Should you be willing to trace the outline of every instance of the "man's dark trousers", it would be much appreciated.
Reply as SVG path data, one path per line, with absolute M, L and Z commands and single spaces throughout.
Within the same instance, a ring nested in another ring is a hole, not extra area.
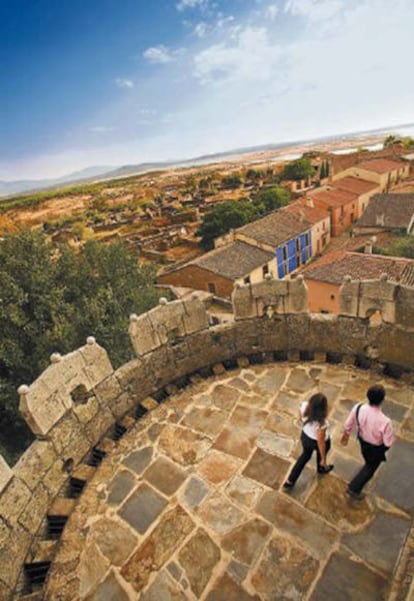
M 385 454 L 388 449 L 385 445 L 378 446 L 368 443 L 359 437 L 361 450 L 365 463 L 361 469 L 348 485 L 348 488 L 355 493 L 359 494 L 365 485 L 372 477 L 382 462 L 386 460 Z

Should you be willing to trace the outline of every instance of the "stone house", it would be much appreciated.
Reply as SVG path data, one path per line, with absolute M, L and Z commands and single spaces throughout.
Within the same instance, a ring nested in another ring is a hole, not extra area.
M 363 161 L 335 175 L 335 173 L 332 178 L 334 182 L 338 179 L 346 176 L 350 176 L 360 178 L 374 182 L 378 184 L 381 192 L 386 192 L 392 185 L 409 176 L 410 163 L 397 160 L 392 160 L 385 158 L 377 158 Z
M 209 292 L 219 297 L 230 299 L 235 283 L 255 283 L 263 280 L 264 276 L 268 273 L 277 278 L 276 260 L 274 253 L 238 240 L 229 244 L 215 249 L 177 268 L 164 272 L 158 276 L 158 283 L 181 287 L 186 287 Z
M 372 233 L 373 234 L 386 231 L 404 232 L 408 234 L 414 234 L 414 194 L 400 194 L 378 194 L 373 196 L 367 209 L 363 215 L 355 225 L 354 229 L 355 233 L 362 234 Z
M 349 275 L 354 280 L 365 280 L 378 279 L 385 273 L 390 281 L 414 287 L 414 260 L 387 256 L 353 252 L 337 251 L 328 254 L 304 268 L 301 272 L 305 278 L 308 289 L 309 307 L 310 312 L 333 313 L 339 313 L 339 303 L 340 289 L 345 277 Z
M 331 220 L 331 235 L 336 236 L 340 234 L 351 226 L 358 219 L 359 203 L 359 198 L 356 193 L 344 189 L 333 187 L 328 187 L 330 188 L 317 190 L 307 195 L 307 199 L 309 203 L 318 208 L 329 212 Z
M 364 212 L 367 207 L 371 197 L 376 193 L 379 192 L 379 185 L 378 183 L 351 176 L 345 176 L 336 180 L 334 184 L 334 188 L 347 191 L 358 195 L 358 203 L 357 218 L 359 218 Z
M 329 242 L 330 233 L 329 216 L 328 212 L 313 206 L 309 206 L 298 200 L 260 219 L 235 230 L 234 238 L 275 254 L 277 262 L 277 276 L 282 278 L 298 269 L 301 265 L 305 264 Z

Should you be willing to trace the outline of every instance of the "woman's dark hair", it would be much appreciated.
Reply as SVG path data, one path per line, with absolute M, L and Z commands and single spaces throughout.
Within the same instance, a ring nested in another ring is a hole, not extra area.
M 325 395 L 321 393 L 316 393 L 310 397 L 306 408 L 304 413 L 304 417 L 306 417 L 308 422 L 318 421 L 322 426 L 327 416 L 328 408 L 327 399 Z
M 370 405 L 376 406 L 380 405 L 383 401 L 385 397 L 385 390 L 383 386 L 381 385 L 374 385 L 369 388 L 367 392 L 367 396 Z

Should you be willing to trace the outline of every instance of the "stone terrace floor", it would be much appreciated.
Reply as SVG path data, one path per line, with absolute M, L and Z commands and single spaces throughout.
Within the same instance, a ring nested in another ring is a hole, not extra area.
M 313 363 L 283 363 L 252 366 L 197 381 L 150 412 L 131 429 L 106 458 L 87 487 L 69 521 L 47 585 L 46 600 L 133 601 L 302 601 L 375 601 L 407 598 L 410 581 L 404 573 L 405 592 L 394 593 L 395 582 L 401 577 L 398 561 L 406 540 L 413 541 L 410 532 L 414 510 L 414 390 L 407 385 L 350 367 Z M 388 396 L 383 410 L 392 418 L 399 439 L 368 488 L 367 499 L 361 502 L 350 500 L 345 493 L 346 482 L 361 464 L 358 445 L 354 437 L 347 448 L 339 446 L 342 422 L 355 401 L 364 400 L 367 387 L 377 381 L 385 384 Z M 290 494 L 280 488 L 299 450 L 298 405 L 318 389 L 329 398 L 333 445 L 329 460 L 336 465 L 333 474 L 317 477 L 313 458 Z

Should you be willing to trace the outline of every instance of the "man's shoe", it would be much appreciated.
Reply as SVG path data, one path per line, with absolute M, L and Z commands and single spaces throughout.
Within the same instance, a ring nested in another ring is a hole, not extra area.
M 327 468 L 319 467 L 318 468 L 318 474 L 324 475 L 330 472 L 334 469 L 334 465 L 332 464 L 330 464 L 325 467 Z
M 349 488 L 347 488 L 346 491 L 349 496 L 356 500 L 360 501 L 364 500 L 366 495 L 365 494 L 361 492 L 359 493 Z

